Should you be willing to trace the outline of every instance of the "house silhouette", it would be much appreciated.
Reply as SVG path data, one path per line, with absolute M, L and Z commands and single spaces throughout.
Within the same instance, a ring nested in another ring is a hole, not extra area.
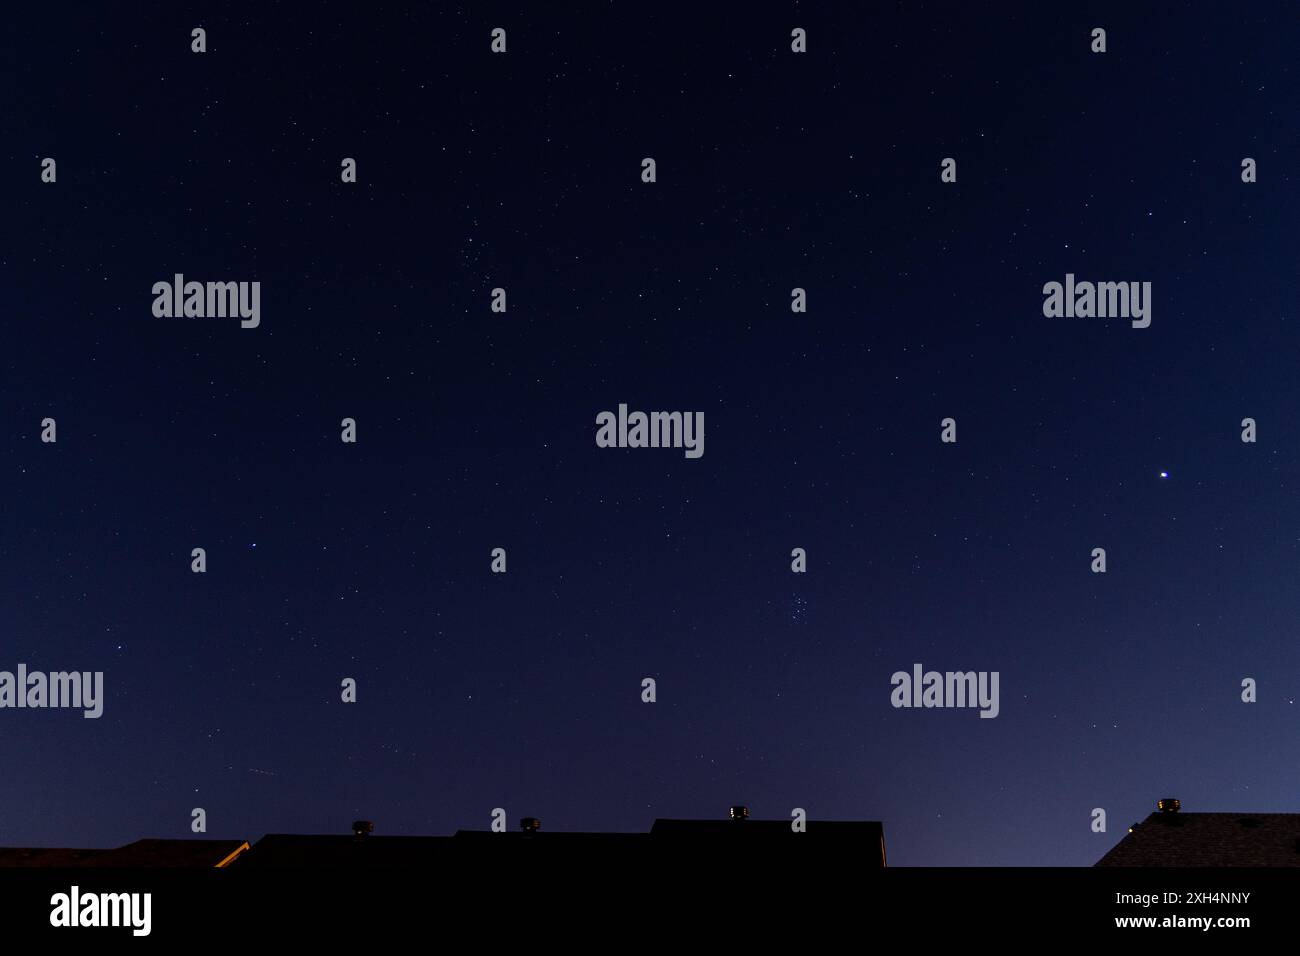
M 887 865 L 882 822 L 806 820 L 804 832 L 796 832 L 787 820 L 750 820 L 746 808 L 735 807 L 730 820 L 656 819 L 648 832 L 544 831 L 536 818 L 525 817 L 516 831 L 460 830 L 449 836 L 376 836 L 369 821 L 355 821 L 351 834 L 268 834 L 252 843 L 241 840 L 145 839 L 111 849 L 0 848 L 0 867 L 141 867 L 326 868 L 427 866 L 430 860 L 441 858 L 490 864 L 504 857 L 530 861 L 631 858 L 640 855 L 662 863 L 702 849 L 724 852 L 729 859 L 773 859 L 809 860 L 825 855 L 851 855 L 858 867 L 881 868 Z

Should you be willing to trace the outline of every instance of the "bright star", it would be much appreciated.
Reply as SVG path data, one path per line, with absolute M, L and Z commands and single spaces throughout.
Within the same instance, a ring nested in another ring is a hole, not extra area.
M 1162 471 L 1158 474 L 1162 479 L 1166 479 L 1170 476 L 1167 471 Z

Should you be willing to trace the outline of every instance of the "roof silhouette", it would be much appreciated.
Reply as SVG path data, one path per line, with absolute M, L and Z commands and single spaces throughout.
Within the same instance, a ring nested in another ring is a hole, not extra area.
M 372 823 L 358 821 L 352 834 L 267 834 L 251 845 L 241 840 L 179 840 L 145 839 L 114 849 L 0 848 L 0 866 L 53 867 L 294 867 L 392 867 L 425 866 L 436 857 L 494 860 L 507 853 L 521 859 L 648 854 L 675 858 L 684 848 L 725 847 L 728 856 L 746 857 L 750 851 L 768 858 L 788 852 L 801 858 L 811 854 L 851 855 L 859 866 L 885 867 L 883 825 L 877 821 L 807 821 L 803 832 L 794 832 L 790 820 L 706 820 L 656 819 L 648 832 L 545 831 L 533 818 L 524 818 L 529 828 L 512 831 L 461 830 L 449 836 L 375 836 Z
M 248 843 L 242 840 L 198 839 L 141 839 L 121 847 L 101 849 L 45 848 L 0 848 L 0 867 L 60 867 L 75 868 L 98 867 L 217 867 L 229 865 L 240 853 L 248 850 Z

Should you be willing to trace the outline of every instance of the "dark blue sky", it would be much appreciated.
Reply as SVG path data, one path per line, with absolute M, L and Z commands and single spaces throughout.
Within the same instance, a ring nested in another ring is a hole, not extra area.
M 94 5 L 14 8 L 3 50 L 2 287 L 0 669 L 104 670 L 105 712 L 0 710 L 0 845 L 116 845 L 143 836 L 188 836 L 191 808 L 207 809 L 210 837 L 342 831 L 359 815 L 390 835 L 486 828 L 494 806 L 554 829 L 646 829 L 656 816 L 712 817 L 747 802 L 756 816 L 883 819 L 892 864 L 1091 865 L 1165 794 L 1192 810 L 1300 810 L 1300 553 L 1297 269 L 1298 21 L 1288 3 L 1135 12 L 1130 5 L 747 4 L 728 9 L 589 3 L 580 13 L 472 5 L 384 15 L 361 4 L 262 4 L 240 17 L 208 4 L 114 13 Z M 596 448 L 595 414 L 619 406 L 705 412 L 706 454 Z M 153 317 L 151 284 L 180 272 L 193 279 L 261 281 L 261 324 Z M 890 675 L 912 667 L 1000 672 L 1001 712 L 892 709 Z M 1042 316 L 1043 283 L 1081 279 L 1152 282 L 1152 323 Z M 957 445 L 939 443 L 939 420 L 958 419 Z M 808 29 L 809 53 L 788 52 L 794 26 Z M 359 183 L 339 182 L 341 158 L 357 158 Z M 1091 808 L 1107 808 L 1109 833 L 1089 832 Z M 508 549 L 508 574 L 489 573 L 492 548 Z M 1259 680 L 1259 703 L 1240 702 L 1241 678 Z M 339 702 L 341 678 L 358 679 L 358 703 Z M 1108 53 L 1088 52 L 1094 26 L 1108 29 Z M 807 548 L 809 572 L 790 573 L 791 548 Z M 508 30 L 507 55 L 487 49 L 494 26 Z M 939 162 L 957 158 L 958 183 L 939 183 Z M 190 573 L 191 548 L 207 548 L 208 573 Z M 488 311 L 494 286 L 508 289 L 508 313 Z M 808 314 L 789 311 L 793 287 L 808 289 Z M 358 443 L 339 442 L 341 418 L 357 419 Z M 192 27 L 208 30 L 208 53 L 190 53 Z M 1107 549 L 1108 573 L 1089 573 L 1092 548 Z M 58 444 L 39 441 L 44 416 L 58 420 Z M 1259 421 L 1257 444 L 1238 439 L 1245 416 Z M 58 183 L 39 182 L 45 156 L 58 160 Z M 1259 182 L 1240 182 L 1244 156 L 1258 160 Z M 659 681 L 655 705 L 639 699 L 644 676 Z M 644 156 L 657 159 L 658 182 L 639 181 Z

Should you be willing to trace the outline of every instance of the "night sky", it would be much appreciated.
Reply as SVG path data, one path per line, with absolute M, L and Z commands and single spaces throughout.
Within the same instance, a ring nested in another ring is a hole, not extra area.
M 96 4 L 14 6 L 3 43 L 0 424 L 0 669 L 104 671 L 104 711 L 0 709 L 0 845 L 115 846 L 142 837 L 191 837 L 191 809 L 206 809 L 208 837 L 346 831 L 353 818 L 374 819 L 377 834 L 443 834 L 534 814 L 547 830 L 646 830 L 656 817 L 722 818 L 738 802 L 759 818 L 882 819 L 892 865 L 1091 865 L 1165 795 L 1192 811 L 1300 811 L 1300 319 L 1295 310 L 1300 21 L 1290 3 L 1133 10 L 1134 4 L 597 4 L 408 4 L 405 15 L 358 4 L 156 5 L 115 12 Z M 924 668 L 1000 673 L 1000 713 L 891 707 L 891 674 Z M 595 417 L 618 407 L 705 413 L 705 450 L 597 448 Z M 259 280 L 261 321 L 153 316 L 153 283 Z M 1153 320 L 1043 316 L 1044 283 L 1150 281 Z M 940 182 L 943 158 L 957 159 L 957 183 Z M 192 28 L 207 30 L 207 53 L 191 53 Z M 507 30 L 507 53 L 491 53 L 492 28 Z M 357 183 L 341 182 L 342 158 L 357 159 Z M 957 420 L 957 443 L 939 441 L 943 418 Z M 1107 30 L 1107 52 L 1090 52 L 1092 28 Z M 790 51 L 793 28 L 807 30 L 807 54 Z M 1258 703 L 1240 700 L 1245 677 L 1258 680 Z M 793 288 L 807 289 L 807 313 L 791 312 Z M 1242 182 L 1242 158 L 1257 160 L 1258 182 Z M 206 548 L 207 572 L 190 572 L 194 547 Z M 494 287 L 507 289 L 507 312 L 490 311 Z

